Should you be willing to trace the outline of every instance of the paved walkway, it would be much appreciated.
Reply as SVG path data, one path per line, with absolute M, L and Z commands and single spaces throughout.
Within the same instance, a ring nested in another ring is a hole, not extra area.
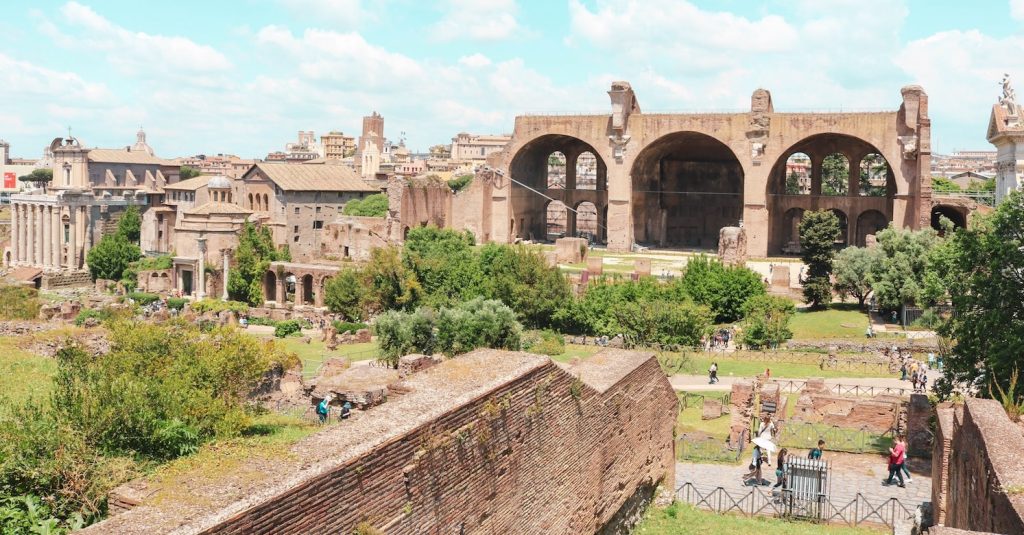
M 720 377 L 720 382 L 713 384 L 708 384 L 708 379 L 706 375 L 687 375 L 680 374 L 670 377 L 670 382 L 675 390 L 696 391 L 715 391 L 730 390 L 733 383 L 750 379 L 745 377 L 734 377 L 728 376 Z M 871 386 L 879 388 L 898 388 L 913 389 L 910 381 L 902 381 L 898 378 L 830 378 L 825 380 L 826 385 L 840 384 L 846 386 Z M 938 371 L 929 371 L 929 383 L 933 384 L 935 380 L 942 376 Z M 772 377 L 776 381 L 785 381 L 789 380 L 804 381 L 807 377 L 793 378 Z
M 882 480 L 888 476 L 884 456 L 861 455 L 853 457 L 860 457 L 878 465 L 866 468 L 833 466 L 830 499 L 834 505 L 842 506 L 854 500 L 859 492 L 871 505 L 878 505 L 890 498 L 897 498 L 902 505 L 912 510 L 922 503 L 931 500 L 931 479 L 929 475 L 916 472 L 911 466 L 912 482 L 901 488 L 896 484 L 888 486 L 882 484 Z M 701 491 L 710 491 L 717 487 L 723 487 L 735 500 L 752 490 L 742 478 L 748 472 L 745 459 L 743 466 L 715 464 L 687 463 L 676 463 L 676 489 L 688 481 Z M 770 485 L 761 487 L 768 492 L 775 483 L 774 462 L 773 466 L 763 471 L 763 478 L 770 481 Z

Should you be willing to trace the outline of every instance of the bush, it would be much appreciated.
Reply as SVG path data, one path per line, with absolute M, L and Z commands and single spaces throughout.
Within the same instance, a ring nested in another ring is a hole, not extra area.
M 33 288 L 9 285 L 0 285 L 0 319 L 7 320 L 28 320 L 37 318 L 41 307 L 41 303 L 38 297 L 38 291 Z
M 248 317 L 247 321 L 249 325 L 272 326 L 276 326 L 277 322 L 273 320 L 268 317 Z
M 794 335 L 789 328 L 789 322 L 795 312 L 795 304 L 788 299 L 776 296 L 763 295 L 752 298 L 744 307 L 745 315 L 741 337 L 744 345 L 755 349 L 772 347 L 776 348 Z
M 715 320 L 720 323 L 731 323 L 743 317 L 743 306 L 746 301 L 757 295 L 764 295 L 766 291 L 760 275 L 745 267 L 733 266 L 726 266 L 717 260 L 702 255 L 690 260 L 682 277 L 676 284 L 677 299 L 689 296 L 696 304 L 708 306 L 715 315 Z
M 160 299 L 159 295 L 151 293 L 139 292 L 131 292 L 126 295 L 127 298 L 131 299 L 141 306 L 146 306 Z
M 448 186 L 456 193 L 461 191 L 470 185 L 474 177 L 474 174 L 465 174 L 451 179 L 447 181 Z
M 397 367 L 399 358 L 405 355 L 413 353 L 434 354 L 434 319 L 432 310 L 423 307 L 414 312 L 388 311 L 378 317 L 373 326 L 374 332 L 378 338 L 378 343 L 381 353 L 381 359 L 393 367 Z
M 126 269 L 141 257 L 141 251 L 137 245 L 131 242 L 122 234 L 105 235 L 87 254 L 87 263 L 93 280 L 100 279 L 121 280 Z
M 336 330 L 338 334 L 349 333 L 354 333 L 360 330 L 368 328 L 368 325 L 365 323 L 355 323 L 338 321 L 334 321 L 332 324 Z
M 348 201 L 344 206 L 342 212 L 344 215 L 368 217 L 382 217 L 386 216 L 389 207 L 388 198 L 384 193 L 368 195 L 365 199 Z
M 183 298 L 179 298 L 171 297 L 167 299 L 167 305 L 169 309 L 178 310 L 182 310 L 189 299 Z
M 209 298 L 189 303 L 189 309 L 197 314 L 202 314 L 206 312 L 211 312 L 218 313 L 225 310 L 229 310 L 239 314 L 243 314 L 247 312 L 249 308 L 246 303 L 235 301 L 224 301 Z
M 74 320 L 74 324 L 77 326 L 82 326 L 90 319 L 94 319 L 101 323 L 110 319 L 112 316 L 110 309 L 105 308 L 103 309 L 87 309 L 81 310 Z
M 673 347 L 677 346 L 694 347 L 699 345 L 702 337 L 711 331 L 713 315 L 708 307 L 686 302 L 680 303 L 663 300 L 644 302 L 631 302 L 616 308 L 615 312 L 626 347 Z
M 286 320 L 284 321 L 280 321 L 275 324 L 274 335 L 277 338 L 284 338 L 293 334 L 301 332 L 301 324 L 296 320 Z
M 450 356 L 461 354 L 482 347 L 513 350 L 520 350 L 522 328 L 511 309 L 499 301 L 477 298 L 451 308 L 441 309 L 437 316 L 436 350 Z
M 523 350 L 533 353 L 553 356 L 562 355 L 565 351 L 565 345 L 564 338 L 559 334 L 553 331 L 547 330 L 542 331 L 534 331 L 529 333 L 524 336 L 522 342 Z
M 364 318 L 362 305 L 367 293 L 366 287 L 361 279 L 358 271 L 353 269 L 344 269 L 326 282 L 324 289 L 324 303 L 331 312 L 342 314 L 348 320 L 359 320 Z

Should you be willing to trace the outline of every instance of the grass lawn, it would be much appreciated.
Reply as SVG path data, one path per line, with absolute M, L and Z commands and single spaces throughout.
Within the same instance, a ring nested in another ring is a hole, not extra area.
M 41 399 L 48 395 L 51 388 L 51 378 L 56 373 L 57 365 L 56 360 L 27 352 L 17 347 L 17 339 L 13 337 L 0 338 L 0 393 L 14 401 L 19 401 L 32 396 Z
M 260 338 L 274 341 L 275 345 L 282 347 L 287 351 L 295 353 L 303 363 L 303 374 L 306 379 L 312 378 L 320 364 L 325 360 L 332 357 L 345 357 L 353 361 L 369 360 L 377 357 L 377 346 L 376 342 L 339 345 L 335 351 L 329 351 L 323 342 L 312 336 L 309 344 L 304 343 L 302 337 L 275 338 L 270 334 L 258 334 Z
M 790 327 L 794 334 L 794 339 L 853 338 L 864 338 L 869 319 L 867 313 L 855 303 L 847 304 L 834 303 L 828 309 L 811 311 L 799 308 L 790 323 Z
M 560 355 L 552 356 L 552 360 L 565 363 L 569 362 L 575 358 L 585 359 L 602 349 L 602 348 L 595 346 L 583 345 L 567 344 L 564 353 Z
M 639 535 L 700 535 L 724 533 L 770 535 L 859 535 L 883 533 L 883 531 L 869 528 L 857 528 L 800 522 L 765 517 L 749 518 L 700 510 L 688 504 L 676 503 L 666 507 L 651 507 L 633 533 Z
M 702 404 L 691 397 L 691 402 L 687 408 L 680 410 L 676 424 L 677 435 L 682 433 L 699 432 L 724 440 L 729 436 L 730 418 L 728 414 L 724 414 L 719 418 L 711 420 L 702 420 Z M 722 391 L 709 391 L 698 393 L 708 398 L 722 399 L 726 392 Z M 686 392 L 678 392 L 681 401 Z

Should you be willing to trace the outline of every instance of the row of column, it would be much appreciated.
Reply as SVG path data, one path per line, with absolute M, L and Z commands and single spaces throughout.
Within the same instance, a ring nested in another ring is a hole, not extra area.
M 55 269 L 78 270 L 82 263 L 78 241 L 79 230 L 77 222 L 84 207 L 70 207 L 69 220 L 69 229 L 66 240 L 63 239 L 62 207 L 55 205 L 49 205 L 25 203 L 12 203 L 11 248 L 11 262 L 16 265 L 24 265 Z

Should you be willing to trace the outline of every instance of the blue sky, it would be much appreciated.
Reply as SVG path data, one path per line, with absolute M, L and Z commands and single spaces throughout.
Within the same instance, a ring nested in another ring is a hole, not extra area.
M 297 130 L 359 132 L 362 116 L 375 109 L 385 117 L 385 136 L 397 141 L 403 131 L 414 151 L 447 141 L 460 130 L 481 133 L 511 132 L 516 113 L 546 111 L 609 111 L 606 92 L 612 79 L 631 81 L 643 110 L 747 110 L 751 92 L 760 86 L 771 90 L 777 111 L 896 109 L 903 84 L 918 83 L 929 93 L 935 152 L 990 147 L 984 138 L 990 106 L 996 100 L 1003 71 L 1024 79 L 1024 0 L 927 1 L 921 0 L 451 0 L 428 2 L 407 0 L 178 0 L 173 2 L 41 0 L 5 3 L 0 29 L 0 135 L 11 143 L 14 156 L 32 157 L 69 126 L 89 146 L 113 147 L 130 144 L 139 125 L 144 126 L 158 155 L 166 157 L 223 152 L 258 158 L 294 139 Z

